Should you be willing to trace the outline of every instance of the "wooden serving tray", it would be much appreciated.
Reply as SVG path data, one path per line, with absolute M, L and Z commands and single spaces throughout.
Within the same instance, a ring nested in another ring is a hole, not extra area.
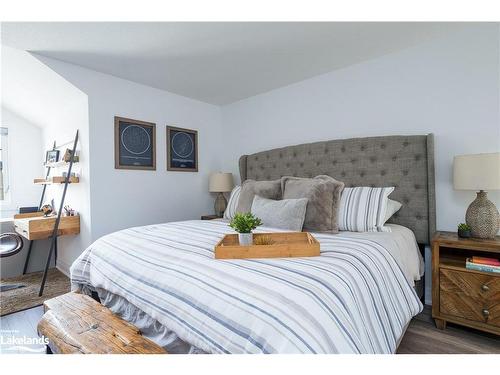
M 274 258 L 297 257 L 311 257 L 320 255 L 320 244 L 310 233 L 304 232 L 284 232 L 280 233 L 264 233 L 254 234 L 253 238 L 255 239 L 262 236 L 269 237 L 275 242 L 269 245 L 261 245 L 239 246 L 238 234 L 227 234 L 215 247 L 215 259 L 233 259 L 256 258 Z

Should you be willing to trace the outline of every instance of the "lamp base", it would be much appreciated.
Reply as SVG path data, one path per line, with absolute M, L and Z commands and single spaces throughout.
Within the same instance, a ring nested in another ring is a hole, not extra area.
M 215 214 L 220 217 L 223 217 L 223 215 L 227 205 L 227 201 L 223 194 L 224 193 L 218 193 L 216 198 L 214 206 Z
M 471 228 L 471 233 L 472 237 L 486 239 L 495 237 L 500 227 L 500 215 L 496 207 L 487 197 L 487 192 L 482 190 L 477 193 L 477 197 L 469 206 L 466 212 L 466 222 Z

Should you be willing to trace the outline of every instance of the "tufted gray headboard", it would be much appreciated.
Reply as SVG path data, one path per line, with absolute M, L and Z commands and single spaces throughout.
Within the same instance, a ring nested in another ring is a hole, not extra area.
M 248 179 L 261 180 L 272 180 L 285 176 L 312 177 L 322 174 L 329 175 L 345 183 L 346 187 L 353 186 L 394 186 L 395 190 L 389 197 L 402 203 L 402 207 L 389 221 L 409 228 L 414 232 L 419 244 L 429 244 L 435 229 L 435 195 L 433 134 L 427 135 L 389 136 L 343 139 L 290 146 L 241 156 L 239 162 L 241 181 Z

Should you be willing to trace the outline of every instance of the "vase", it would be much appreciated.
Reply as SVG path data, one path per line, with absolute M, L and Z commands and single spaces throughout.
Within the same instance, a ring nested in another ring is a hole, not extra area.
M 477 193 L 476 199 L 471 203 L 466 212 L 466 222 L 471 228 L 471 236 L 477 238 L 494 238 L 499 229 L 500 217 L 499 213 L 494 204 L 487 198 L 487 193 L 482 190 Z
M 253 244 L 253 233 L 239 233 L 238 236 L 240 246 L 249 246 Z

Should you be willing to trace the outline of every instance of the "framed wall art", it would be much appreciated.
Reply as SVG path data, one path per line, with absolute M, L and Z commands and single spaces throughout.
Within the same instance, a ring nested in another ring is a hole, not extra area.
M 54 149 L 46 152 L 46 163 L 54 163 L 58 162 L 59 158 L 60 151 L 55 149 Z
M 167 170 L 172 171 L 177 171 L 198 172 L 198 148 L 197 131 L 193 130 L 167 126 Z
M 119 117 L 115 117 L 115 169 L 122 169 L 149 170 L 156 170 L 156 124 L 142 121 Z

